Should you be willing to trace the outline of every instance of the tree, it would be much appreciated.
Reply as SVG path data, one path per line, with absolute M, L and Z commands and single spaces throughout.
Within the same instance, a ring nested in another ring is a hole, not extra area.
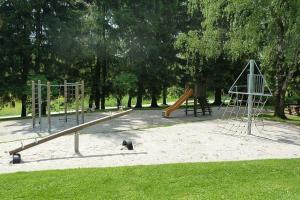
M 144 95 L 151 98 L 151 107 L 158 107 L 157 101 L 163 89 L 164 104 L 166 102 L 166 92 L 167 88 L 172 82 L 175 76 L 171 72 L 171 67 L 177 62 L 176 53 L 177 53 L 173 46 L 177 34 L 184 26 L 182 22 L 186 18 L 178 16 L 185 12 L 181 11 L 186 8 L 186 4 L 183 6 L 184 1 L 161 1 L 156 1 L 134 2 L 130 1 L 122 3 L 120 10 L 116 17 L 116 24 L 118 25 L 122 40 L 125 44 L 124 55 L 132 67 L 132 71 L 136 76 L 138 80 L 137 97 L 136 107 L 141 108 Z
M 225 48 L 224 48 L 228 40 L 228 33 L 230 25 L 225 13 L 226 1 L 222 0 L 213 1 L 211 0 L 190 0 L 189 3 L 189 11 L 192 16 L 200 12 L 202 17 L 197 21 L 199 21 L 198 26 L 194 26 L 198 33 L 197 36 L 200 43 L 200 48 L 202 48 L 202 54 L 206 61 L 207 65 L 206 70 L 210 77 L 210 83 L 211 87 L 215 90 L 215 99 L 214 104 L 219 106 L 222 102 L 221 98 L 222 96 L 222 90 L 228 88 L 232 82 L 236 71 L 238 71 L 239 67 L 236 63 L 240 63 L 240 59 L 232 61 L 230 55 Z
M 0 6 L 1 19 L 2 21 L 0 33 L 0 38 L 1 42 L 0 46 L 1 52 L 1 64 L 3 68 L 7 69 L 5 75 L 5 80 L 7 87 L 6 91 L 10 94 L 14 94 L 18 99 L 21 99 L 22 104 L 21 115 L 22 117 L 26 116 L 26 108 L 27 96 L 26 92 L 28 74 L 32 67 L 32 50 L 33 48 L 31 40 L 32 33 L 33 27 L 33 21 L 31 13 L 32 9 L 31 4 L 27 1 L 10 1 L 8 0 L 3 2 Z
M 84 27 L 82 37 L 82 42 L 85 47 L 85 51 L 86 58 L 90 59 L 90 69 L 91 77 L 90 75 L 91 91 L 90 102 L 94 101 L 97 109 L 105 109 L 105 99 L 109 93 L 109 85 L 107 81 L 109 78 L 109 65 L 111 65 L 117 52 L 118 46 L 118 39 L 117 32 L 118 28 L 115 23 L 113 17 L 117 11 L 118 2 L 106 1 L 101 1 L 97 0 L 95 1 L 87 1 L 88 8 L 84 18 Z
M 118 109 L 120 108 L 122 100 L 125 95 L 131 93 L 129 92 L 135 88 L 136 88 L 137 80 L 136 76 L 134 74 L 128 73 L 122 73 L 114 77 L 113 82 L 113 93 L 117 100 L 117 105 Z
M 192 10 L 202 10 L 204 17 L 203 26 L 208 34 L 207 43 L 217 41 L 224 46 L 221 49 L 234 60 L 243 60 L 246 58 L 252 58 L 258 60 L 269 77 L 275 77 L 274 83 L 271 78 L 269 81 L 274 84 L 275 106 L 275 115 L 285 119 L 284 111 L 286 91 L 292 78 L 299 67 L 300 52 L 299 47 L 300 38 L 296 36 L 299 33 L 300 23 L 299 17 L 300 7 L 299 1 L 295 0 L 288 1 L 284 0 L 265 0 L 267 1 L 251 0 L 206 0 L 202 1 L 196 0 L 192 0 L 190 3 Z M 220 25 L 221 21 L 225 21 L 228 25 L 228 32 L 224 35 L 225 40 L 219 37 L 213 37 L 223 32 Z
M 268 73 L 273 73 L 275 78 L 274 82 L 275 110 L 275 116 L 286 118 L 284 112 L 286 91 L 294 74 L 299 67 L 300 53 L 300 40 L 297 36 L 300 30 L 300 2 L 296 0 L 287 1 L 283 0 L 254 1 L 250 0 L 244 1 L 228 1 L 228 5 L 226 6 L 226 10 L 230 24 L 230 31 L 228 34 L 230 38 L 226 46 L 230 54 L 235 58 L 239 57 L 243 55 L 247 55 L 260 60 L 263 67 Z
M 75 56 L 78 52 L 75 44 L 77 31 L 79 26 L 78 19 L 80 19 L 80 13 L 83 5 L 81 1 L 49 1 L 44 0 L 40 1 L 36 0 L 28 1 L 13 1 L 7 0 L 0 4 L 1 21 L 0 38 L 1 42 L 0 46 L 1 52 L 0 51 L 1 58 L 0 59 L 1 67 L 5 73 L 5 77 L 4 81 L 7 85 L 5 92 L 11 96 L 21 100 L 22 106 L 21 116 L 26 116 L 26 108 L 28 97 L 27 91 L 29 90 L 27 83 L 29 80 L 29 75 L 40 74 L 44 74 L 48 80 L 61 79 L 65 78 L 68 71 L 72 67 Z M 60 70 L 63 65 L 64 73 Z

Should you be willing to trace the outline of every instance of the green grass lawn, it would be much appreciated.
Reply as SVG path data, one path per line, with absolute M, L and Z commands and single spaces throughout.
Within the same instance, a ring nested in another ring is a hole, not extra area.
M 13 107 L 10 105 L 8 105 L 2 108 L 0 108 L 0 117 L 3 116 L 13 116 L 20 115 L 21 113 L 21 104 L 20 102 L 16 102 L 15 107 Z
M 0 117 L 11 116 L 19 116 L 21 112 L 21 102 L 16 100 L 15 107 L 13 107 L 9 105 L 4 107 L 5 108 L 0 108 Z M 61 111 L 61 113 L 64 109 L 62 104 L 63 100 L 63 98 L 59 99 L 55 100 L 57 101 L 52 101 L 51 110 L 53 112 L 57 112 Z M 117 103 L 115 98 L 111 97 L 110 97 L 106 99 L 106 107 L 116 107 Z M 173 102 L 177 100 L 179 98 L 177 97 L 171 97 L 171 96 L 167 98 L 167 102 Z M 122 101 L 122 105 L 125 106 L 127 106 L 128 96 L 125 96 Z M 151 103 L 152 102 L 148 99 L 143 99 L 143 104 L 146 105 Z M 88 106 L 88 98 L 85 98 L 85 108 L 89 107 Z M 75 105 L 71 105 L 69 104 L 68 106 L 70 110 L 75 109 Z M 136 103 L 136 98 L 132 98 L 132 105 L 133 107 Z M 158 102 L 159 105 L 162 104 L 162 99 L 159 99 Z
M 287 119 L 282 119 L 278 117 L 276 117 L 272 114 L 274 113 L 269 113 L 261 115 L 262 118 L 266 120 L 274 121 L 279 122 L 292 124 L 299 125 L 300 127 L 300 116 L 286 114 Z
M 241 199 L 250 200 L 260 199 L 264 200 L 269 199 L 300 199 L 300 159 L 292 159 L 288 160 L 270 160 L 252 161 L 232 162 L 179 164 L 108 168 L 63 170 L 5 174 L 0 175 L 0 199 L 102 199 L 200 199 L 231 199 Z

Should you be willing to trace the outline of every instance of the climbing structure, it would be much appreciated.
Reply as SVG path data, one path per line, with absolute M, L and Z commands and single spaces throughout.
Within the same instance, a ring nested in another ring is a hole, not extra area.
M 63 84 L 59 85 L 48 82 L 44 84 L 39 80 L 37 83 L 32 80 L 32 100 L 31 104 L 32 116 L 32 124 L 33 130 L 37 130 L 39 132 L 43 132 L 45 127 L 47 126 L 47 130 L 50 134 L 51 130 L 51 114 L 54 114 L 53 112 L 56 108 L 55 114 L 60 116 L 59 120 L 66 124 L 68 122 L 73 122 L 72 126 L 73 125 L 79 125 L 80 123 L 84 123 L 84 81 L 73 83 L 69 83 L 65 80 Z M 43 122 L 43 114 L 47 116 L 47 120 Z M 58 107 L 55 107 L 55 104 L 58 104 Z M 79 119 L 81 114 L 81 120 Z M 36 119 L 38 120 L 36 123 Z
M 230 99 L 221 117 L 222 120 L 226 120 L 224 124 L 221 125 L 222 131 L 228 133 L 240 133 L 251 134 L 254 126 L 258 128 L 258 126 L 263 127 L 263 121 L 259 119 L 259 115 L 263 112 L 263 109 L 268 99 L 272 94 L 270 89 L 265 79 L 258 66 L 254 60 L 250 60 L 246 66 L 233 84 L 230 88 L 228 92 L 230 96 Z

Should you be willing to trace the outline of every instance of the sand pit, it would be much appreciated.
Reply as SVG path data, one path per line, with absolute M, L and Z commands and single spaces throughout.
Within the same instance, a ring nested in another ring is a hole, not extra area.
M 100 167 L 157 164 L 168 163 L 243 160 L 278 158 L 293 158 L 300 157 L 300 127 L 274 122 L 265 122 L 265 127 L 263 132 L 255 135 L 223 134 L 217 131 L 220 122 L 216 115 L 195 117 L 191 116 L 185 117 L 183 110 L 179 110 L 175 112 L 172 118 L 161 118 L 161 110 L 145 110 L 141 111 L 134 111 L 130 114 L 103 124 L 96 125 L 81 132 L 80 139 L 80 154 L 74 154 L 74 135 L 65 136 L 21 152 L 23 162 L 20 164 L 10 164 L 11 158 L 6 152 L 21 145 L 20 138 L 25 144 L 35 140 L 33 138 L 47 135 L 47 132 L 34 133 L 31 127 L 30 120 L 21 120 L 0 122 L 0 173 L 24 171 L 92 167 Z M 134 150 L 130 151 L 121 146 L 123 139 L 129 139 L 133 141 L 134 146 Z M 87 121 L 108 115 L 110 113 L 91 113 L 86 116 Z M 53 129 L 60 130 L 72 125 L 61 125 L 57 116 L 54 120 Z M 214 114 L 218 112 L 213 110 Z

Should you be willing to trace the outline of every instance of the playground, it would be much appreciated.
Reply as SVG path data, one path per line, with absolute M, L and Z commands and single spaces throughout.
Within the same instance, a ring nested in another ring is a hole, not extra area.
M 268 121 L 265 121 L 264 131 L 260 133 L 254 129 L 252 135 L 230 134 L 223 134 L 218 131 L 220 124 L 229 122 L 218 119 L 220 112 L 216 106 L 212 108 L 213 115 L 195 117 L 191 114 L 185 117 L 184 109 L 176 110 L 170 118 L 161 118 L 161 110 L 135 110 L 125 115 L 102 124 L 95 125 L 80 132 L 79 153 L 74 153 L 74 134 L 64 136 L 35 147 L 29 149 L 22 152 L 22 164 L 10 164 L 11 158 L 8 153 L 9 150 L 20 146 L 21 140 L 24 145 L 34 141 L 39 137 L 48 135 L 47 131 L 39 135 L 31 132 L 31 119 L 0 122 L 1 131 L 0 156 L 0 165 L 1 173 L 55 169 L 101 167 L 142 165 L 174 163 L 218 161 L 231 161 L 242 160 L 296 158 L 300 156 L 300 126 Z M 86 120 L 89 121 L 114 114 L 109 112 L 99 113 L 86 113 Z M 130 151 L 121 145 L 123 140 L 132 140 L 135 149 Z M 63 128 L 58 116 L 51 120 L 58 123 L 52 123 L 53 128 L 58 130 Z
M 0 154 L 0 161 L 1 173 L 57 169 L 147 165 L 157 164 L 224 161 L 235 161 L 265 159 L 281 159 L 298 158 L 300 154 L 300 126 L 265 120 L 261 117 L 263 113 L 273 112 L 263 107 L 272 95 L 268 84 L 255 61 L 250 60 L 230 88 L 228 93 L 229 97 L 223 106 L 210 106 L 205 94 L 205 88 L 198 84 L 186 84 L 184 92 L 177 100 L 164 109 L 149 110 L 123 109 L 123 107 L 105 112 L 94 112 L 84 108 L 84 82 L 69 83 L 65 80 L 63 85 L 43 84 L 40 80 L 36 83 L 32 80 L 32 111 L 31 118 L 4 121 L 0 122 L 0 148 L 4 150 Z M 56 87 L 62 95 L 57 96 L 63 101 L 60 105 L 63 109 L 63 113 L 53 113 L 53 102 L 55 98 L 50 97 Z M 45 112 L 43 116 L 43 104 Z
M 12 199 L 186 199 L 300 199 L 300 1 L 295 0 L 287 1 L 202 1 L 198 0 L 160 1 L 64 1 L 15 1 L 5 0 L 0 3 L 0 189 L 0 200 Z

